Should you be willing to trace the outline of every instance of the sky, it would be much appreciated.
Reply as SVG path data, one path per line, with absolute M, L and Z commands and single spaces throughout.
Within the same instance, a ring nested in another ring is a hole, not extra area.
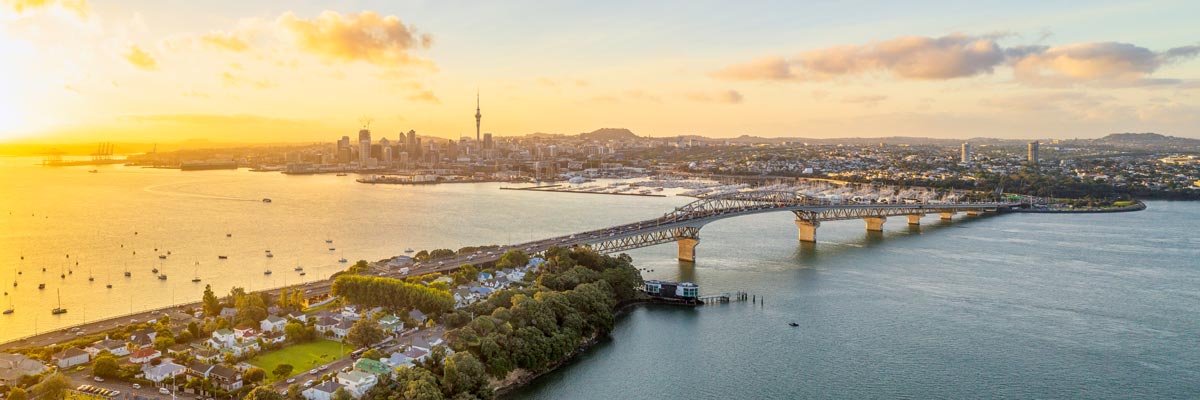
M 1153 132 L 1200 139 L 1200 1 L 815 2 L 643 1 L 204 1 L 0 0 L 0 142 L 172 142 L 200 139 L 218 142 L 331 142 L 368 124 L 377 138 L 414 130 L 423 135 L 451 138 L 474 135 L 476 93 L 482 106 L 482 131 L 504 136 L 541 132 L 574 134 L 606 127 L 627 128 L 642 136 L 882 137 L 887 136 L 1038 138 L 1091 138 L 1115 132 Z

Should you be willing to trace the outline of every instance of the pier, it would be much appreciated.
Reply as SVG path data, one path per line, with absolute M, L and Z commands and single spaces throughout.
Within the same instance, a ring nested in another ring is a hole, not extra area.
M 703 304 L 709 304 L 728 303 L 738 301 L 743 301 L 747 300 L 749 295 L 743 291 L 737 291 L 711 295 L 702 296 L 698 297 L 699 302 Z

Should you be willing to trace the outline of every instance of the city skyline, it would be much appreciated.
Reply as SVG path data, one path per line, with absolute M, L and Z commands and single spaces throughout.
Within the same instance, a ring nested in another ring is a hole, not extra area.
M 840 5 L 739 6 L 711 3 L 640 8 L 569 3 L 548 6 L 526 3 L 478 6 L 478 17 L 438 4 L 357 2 L 331 7 L 315 3 L 211 5 L 186 15 L 156 2 L 120 3 L 8 0 L 0 8 L 0 49 L 15 56 L 7 75 L 20 78 L 0 98 L 0 142 L 176 142 L 199 138 L 219 142 L 313 142 L 350 134 L 363 114 L 376 118 L 371 131 L 389 136 L 411 130 L 449 140 L 484 133 L 510 137 L 538 132 L 574 134 L 605 127 L 626 127 L 641 136 L 664 137 L 684 135 L 836 138 L 906 136 L 961 139 L 992 137 L 1014 139 L 1097 137 L 1116 132 L 1153 132 L 1182 137 L 1199 137 L 1200 108 L 1194 97 L 1200 82 L 1199 44 L 1187 34 L 1197 5 L 1180 2 L 1040 6 L 878 5 L 865 13 Z M 483 93 L 490 118 L 480 129 L 471 125 L 471 95 Z M 660 11 L 674 18 L 649 18 Z

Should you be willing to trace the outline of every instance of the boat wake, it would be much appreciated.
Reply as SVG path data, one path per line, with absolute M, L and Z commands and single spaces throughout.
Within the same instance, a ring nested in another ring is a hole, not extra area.
M 194 193 L 164 189 L 167 187 L 202 182 L 204 181 L 190 181 L 188 182 L 176 182 L 153 185 L 144 187 L 142 191 L 155 194 L 180 197 L 187 197 L 214 200 L 239 201 L 248 201 L 259 202 L 261 199 L 235 197 Z

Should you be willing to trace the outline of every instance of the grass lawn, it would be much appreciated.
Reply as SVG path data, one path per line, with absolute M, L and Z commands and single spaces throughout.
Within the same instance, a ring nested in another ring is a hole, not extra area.
M 274 382 L 288 377 L 276 377 L 272 372 L 278 365 L 289 364 L 294 367 L 291 376 L 301 374 L 318 366 L 340 358 L 353 351 L 352 346 L 344 346 L 344 351 L 339 356 L 339 351 L 342 346 L 339 342 L 329 340 L 319 339 L 307 343 L 291 345 L 275 351 L 261 354 L 251 359 L 249 363 L 266 371 L 269 382 Z

